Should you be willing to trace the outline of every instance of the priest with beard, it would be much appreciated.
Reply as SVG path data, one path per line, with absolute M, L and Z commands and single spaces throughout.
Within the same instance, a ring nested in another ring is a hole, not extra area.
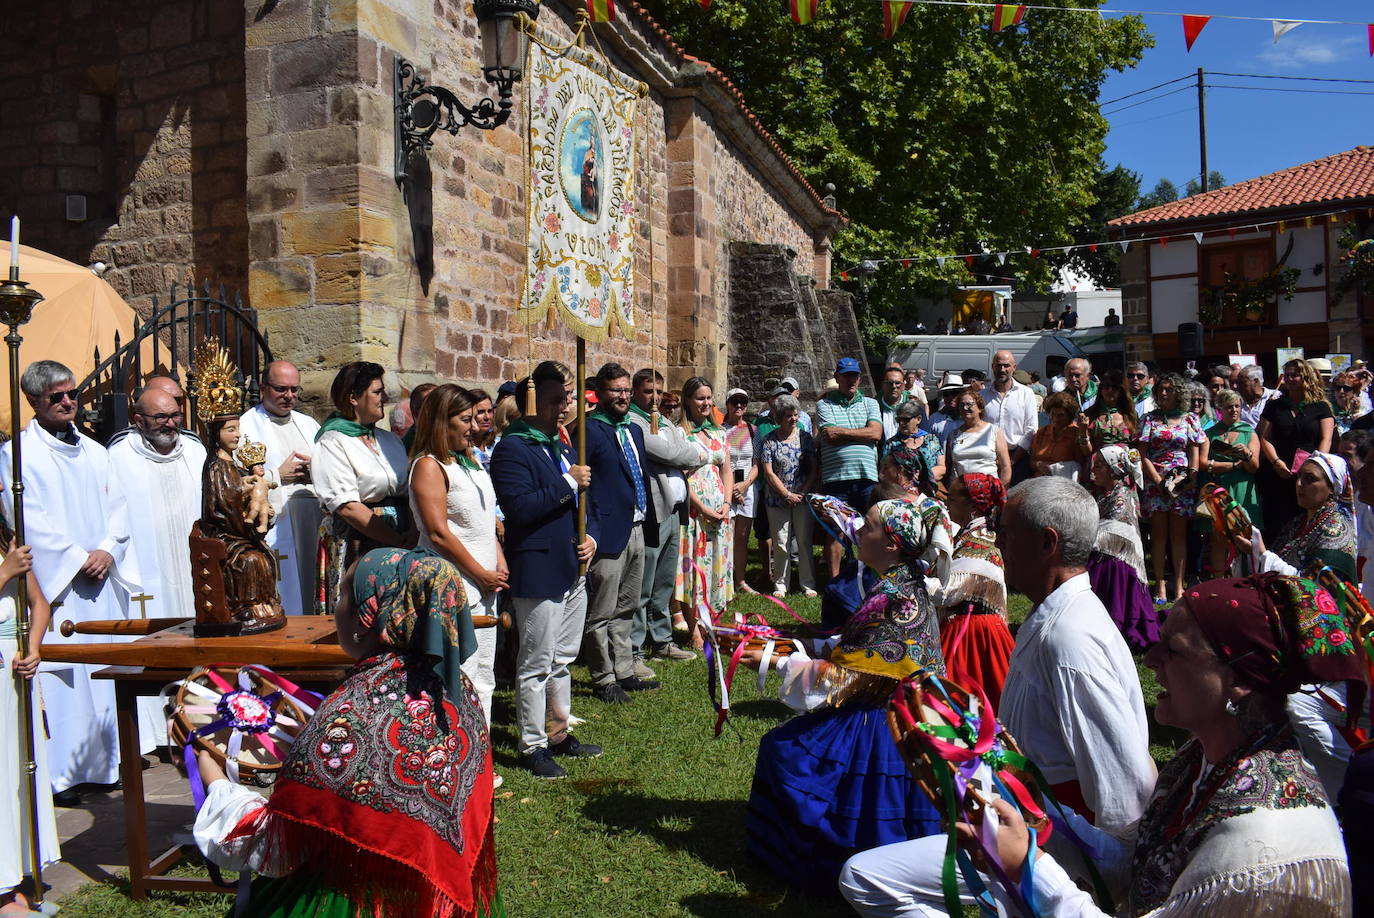
M 129 596 L 140 593 L 140 576 L 130 540 L 124 491 L 113 483 L 106 449 L 75 429 L 78 395 L 72 370 L 55 361 L 39 360 L 27 366 L 20 384 L 35 416 L 19 437 L 22 446 L 26 540 L 32 551 L 34 574 L 54 610 L 54 619 L 79 622 L 128 618 Z M 119 758 L 113 682 L 91 680 L 98 666 L 44 663 L 40 668 L 49 734 L 48 760 L 54 798 L 61 805 L 79 803 L 75 788 L 79 783 L 110 784 L 117 782 Z M 12 442 L 0 447 L 0 476 L 9 495 L 13 496 Z M 75 640 L 90 643 L 114 640 L 97 635 L 72 635 Z M 56 628 L 44 638 L 49 644 L 67 641 Z M 0 501 L 12 525 L 14 519 L 12 501 Z
M 279 563 L 278 591 L 283 609 L 287 614 L 301 614 L 306 610 L 313 610 L 316 578 L 318 533 L 321 515 L 319 502 L 311 483 L 310 460 L 320 425 L 308 415 L 294 409 L 301 392 L 300 373 L 294 365 L 286 361 L 273 361 L 266 367 L 261 380 L 261 403 L 243 414 L 240 420 L 241 433 L 246 438 L 266 445 L 267 455 L 264 472 L 269 484 L 280 485 L 269 490 L 269 499 L 276 514 L 276 522 L 266 535 L 267 546 L 277 555 Z
M 108 450 L 111 479 L 124 493 L 127 505 L 139 509 L 129 515 L 131 541 L 139 562 L 141 591 L 131 596 L 130 617 L 145 618 L 189 617 L 196 614 L 188 539 L 195 521 L 200 517 L 202 481 L 206 450 L 199 440 L 180 431 L 182 411 L 174 397 L 162 389 L 149 387 L 136 400 L 133 413 L 134 433 L 118 440 Z M 140 697 L 139 702 L 140 751 L 145 754 L 166 743 L 166 718 L 156 697 Z

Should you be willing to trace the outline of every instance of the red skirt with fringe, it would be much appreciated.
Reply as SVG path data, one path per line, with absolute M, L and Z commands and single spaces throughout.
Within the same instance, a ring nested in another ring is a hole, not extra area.
M 970 690 L 980 686 L 992 704 L 994 712 L 1000 708 L 1000 698 L 1009 667 L 1009 661 L 1014 645 L 1014 640 L 1005 622 L 997 614 L 964 612 L 952 615 L 941 624 L 941 643 L 948 679 Z

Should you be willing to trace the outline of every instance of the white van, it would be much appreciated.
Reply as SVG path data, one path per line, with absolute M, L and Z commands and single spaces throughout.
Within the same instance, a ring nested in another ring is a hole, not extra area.
M 1053 331 L 1030 332 L 983 335 L 902 335 L 894 339 L 888 362 L 897 362 L 909 371 L 925 369 L 927 387 L 934 388 L 945 371 L 961 372 L 966 369 L 979 369 L 990 376 L 993 355 L 1000 350 L 1011 351 L 1019 369 L 1038 372 L 1043 382 L 1062 373 L 1063 365 L 1071 358 L 1084 356 L 1084 351 L 1061 333 Z

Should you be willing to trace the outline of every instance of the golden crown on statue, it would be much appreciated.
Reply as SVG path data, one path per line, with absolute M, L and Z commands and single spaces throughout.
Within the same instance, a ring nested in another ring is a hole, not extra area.
M 250 470 L 256 465 L 265 463 L 267 450 L 264 443 L 253 441 L 245 437 L 234 455 L 237 465 L 246 470 Z
M 194 381 L 191 387 L 191 394 L 196 400 L 196 410 L 200 417 L 207 420 L 237 416 L 242 412 L 243 400 L 243 389 L 237 384 L 238 372 L 217 338 L 210 337 L 196 350 L 193 367 Z

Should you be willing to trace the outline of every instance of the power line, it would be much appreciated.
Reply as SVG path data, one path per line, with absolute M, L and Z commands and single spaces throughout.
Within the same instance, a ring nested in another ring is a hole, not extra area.
M 1027 10 L 1092 14 L 1097 16 L 1114 15 L 1166 16 L 1175 18 L 1197 14 L 1157 10 L 1059 7 L 1043 5 L 1021 4 Z M 1208 14 L 1208 18 L 1238 21 L 1269 22 L 1279 21 L 1299 24 L 1366 26 L 1368 21 L 1312 19 L 1300 19 L 1283 16 L 1252 16 L 1214 13 Z M 915 0 L 915 2 L 925 5 L 978 8 L 992 8 L 1001 4 L 976 0 Z
M 1104 116 L 1118 113 L 1129 109 L 1165 98 L 1181 92 L 1193 91 L 1196 87 L 1192 85 L 1186 85 L 1150 98 L 1145 99 L 1116 108 L 1109 112 L 1101 112 Z
M 1310 89 L 1279 87 L 1251 86 L 1225 84 L 1205 83 L 1206 88 L 1246 90 L 1255 91 L 1318 94 L 1363 95 L 1374 95 L 1374 91 L 1319 89 Z
M 1110 125 L 1112 129 L 1122 128 L 1155 121 L 1185 113 L 1194 113 L 1197 108 L 1195 104 L 1189 107 L 1131 122 Z
M 1331 82 L 1361 84 L 1374 84 L 1374 80 L 1368 79 L 1338 78 L 1329 78 L 1302 76 L 1267 74 L 1254 74 L 1213 71 L 1205 71 L 1212 75 L 1260 79 Z
M 1194 78 L 1194 74 L 1187 74 L 1187 75 L 1171 80 L 1160 83 L 1148 88 L 1139 90 L 1113 99 L 1104 101 L 1098 104 L 1103 106 L 1110 105 L 1123 100 L 1145 93 L 1185 80 L 1190 80 Z M 1239 74 L 1226 74 L 1233 75 L 1239 76 Z

